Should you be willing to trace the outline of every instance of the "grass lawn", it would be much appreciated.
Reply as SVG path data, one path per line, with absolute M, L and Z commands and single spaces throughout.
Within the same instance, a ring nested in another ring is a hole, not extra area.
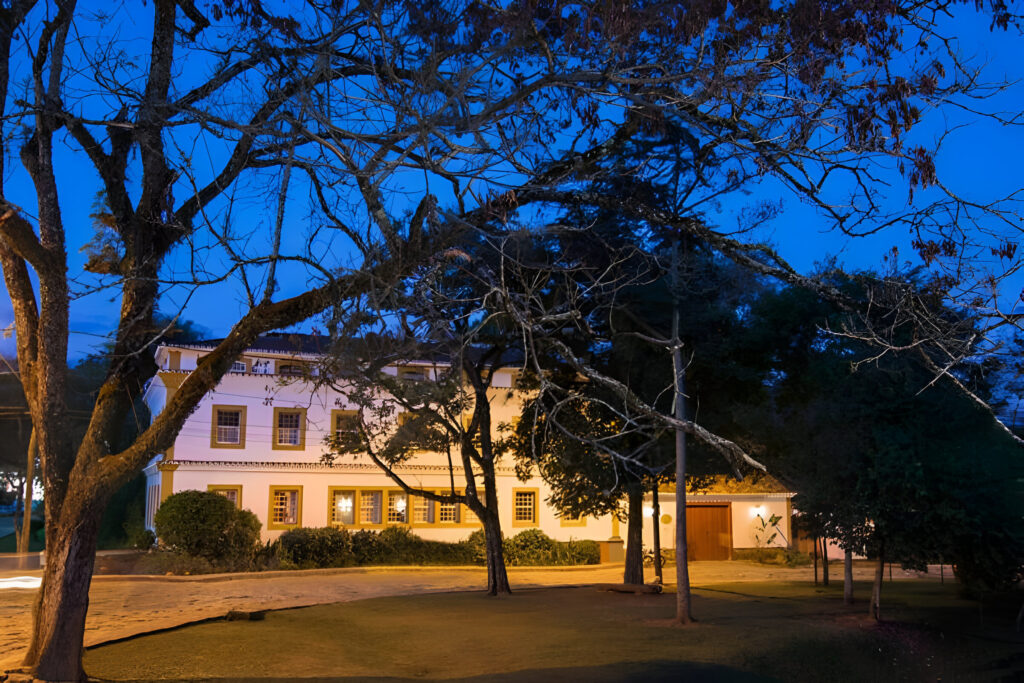
M 927 581 L 885 583 L 888 621 L 880 625 L 868 620 L 863 600 L 851 608 L 842 604 L 840 585 L 823 588 L 803 583 L 742 583 L 707 586 L 695 590 L 694 611 L 701 623 L 684 629 L 666 625 L 674 610 L 674 595 L 629 595 L 599 592 L 589 588 L 524 591 L 497 600 L 480 594 L 458 593 L 376 599 L 267 613 L 265 621 L 212 621 L 89 649 L 84 662 L 90 675 L 106 679 L 293 679 L 312 678 L 393 680 L 436 679 L 520 681 L 716 680 L 855 681 L 997 680 L 1024 668 L 1024 637 L 1013 632 L 1012 619 L 1020 602 L 1004 601 L 1004 609 L 987 608 L 985 626 L 980 625 L 978 604 L 958 599 L 955 585 Z M 859 596 L 867 596 L 868 585 L 857 585 Z

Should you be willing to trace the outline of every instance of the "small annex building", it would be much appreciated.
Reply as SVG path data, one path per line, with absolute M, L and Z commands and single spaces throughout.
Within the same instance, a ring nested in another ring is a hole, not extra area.
M 167 496 L 187 489 L 217 492 L 256 514 L 263 526 L 261 536 L 267 542 L 290 528 L 336 525 L 356 530 L 402 525 L 424 538 L 448 542 L 462 540 L 481 525 L 467 507 L 411 498 L 367 457 L 346 454 L 328 465 L 321 461 L 328 433 L 346 429 L 356 406 L 349 404 L 343 392 L 313 387 L 309 379 L 327 342 L 316 335 L 273 333 L 259 337 L 188 417 L 171 448 L 153 458 L 144 470 L 147 485 L 146 526 L 152 530 L 155 511 Z M 771 545 L 786 545 L 790 537 L 790 492 L 737 492 L 713 487 L 689 494 L 688 515 L 691 559 L 729 559 L 733 548 L 756 547 L 755 526 L 758 516 L 781 515 L 780 535 Z M 567 520 L 546 504 L 549 489 L 540 477 L 518 479 L 513 464 L 498 462 L 497 473 L 501 528 L 507 536 L 526 528 L 538 528 L 556 540 L 588 539 L 606 542 L 614 559 L 626 529 L 612 516 Z M 158 415 L 190 372 L 221 340 L 162 345 L 154 352 L 158 370 L 143 394 L 151 415 Z M 411 485 L 440 492 L 449 491 L 451 472 L 443 454 L 423 452 L 395 470 Z M 492 418 L 494 428 L 519 416 L 520 402 L 509 390 L 516 382 L 515 369 L 501 369 L 493 377 Z M 439 362 L 414 360 L 388 367 L 385 372 L 431 382 Z M 674 536 L 674 493 L 667 489 L 661 496 L 661 535 L 663 547 L 672 547 Z M 645 545 L 652 544 L 653 522 L 649 505 L 645 510 Z M 455 465 L 454 478 L 457 487 L 464 482 L 461 466 Z

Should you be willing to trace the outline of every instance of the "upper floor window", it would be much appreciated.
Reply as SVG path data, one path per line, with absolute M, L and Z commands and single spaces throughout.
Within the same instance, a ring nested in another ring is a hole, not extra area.
M 280 449 L 304 449 L 305 415 L 305 409 L 297 408 L 274 408 L 273 448 Z
M 243 448 L 245 444 L 246 406 L 215 406 L 213 408 L 211 439 L 211 448 Z
M 358 434 L 360 428 L 358 415 L 358 411 L 338 410 L 333 411 L 334 423 L 333 427 L 335 437 L 339 439 L 348 438 Z
M 424 381 L 429 379 L 426 369 L 420 368 L 400 368 L 398 374 L 400 379 L 412 381 Z
M 287 376 L 302 376 L 306 373 L 306 368 L 302 363 L 294 362 L 278 362 L 276 366 L 277 374 Z
M 248 366 L 244 360 L 237 360 L 233 362 L 230 371 L 232 373 L 244 373 L 248 372 Z

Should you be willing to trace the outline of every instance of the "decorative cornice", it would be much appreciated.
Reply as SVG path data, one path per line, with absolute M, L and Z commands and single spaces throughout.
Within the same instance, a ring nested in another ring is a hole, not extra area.
M 331 465 L 318 462 L 256 461 L 216 461 L 176 459 L 160 463 L 165 466 L 172 464 L 184 471 L 194 470 L 241 470 L 274 471 L 278 470 L 320 472 L 367 472 L 385 474 L 383 470 L 371 463 L 338 463 Z M 460 475 L 464 472 L 463 467 L 453 467 L 450 471 L 447 466 L 405 464 L 394 468 L 395 473 L 447 474 L 451 471 Z M 515 475 L 515 467 L 495 467 L 496 474 Z
M 712 492 L 704 494 L 687 493 L 687 502 L 739 502 L 763 500 L 783 500 L 791 498 L 797 494 L 792 492 L 750 493 L 736 494 L 738 493 L 717 493 Z M 668 496 L 674 498 L 675 493 L 660 493 L 662 497 Z

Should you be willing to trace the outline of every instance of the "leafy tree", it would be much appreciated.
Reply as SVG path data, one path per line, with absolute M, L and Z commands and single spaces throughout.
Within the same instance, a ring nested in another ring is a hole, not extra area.
M 801 0 L 773 4 L 612 2 L 595 5 L 446 3 L 303 3 L 289 16 L 275 15 L 262 3 L 158 0 L 145 8 L 152 18 L 147 51 L 120 39 L 117 21 L 136 8 L 91 14 L 71 0 L 17 0 L 0 8 L 0 117 L 3 148 L 0 262 L 14 309 L 22 382 L 38 438 L 50 549 L 26 667 L 40 678 L 81 679 L 80 646 L 98 517 L 112 493 L 172 440 L 185 417 L 259 333 L 295 324 L 333 305 L 370 298 L 457 242 L 464 232 L 542 210 L 546 203 L 618 204 L 636 216 L 709 241 L 718 250 L 759 271 L 805 281 L 777 256 L 698 219 L 711 203 L 770 178 L 814 206 L 835 230 L 866 231 L 903 221 L 922 231 L 923 254 L 932 250 L 937 212 L 995 215 L 1015 225 L 1002 203 L 965 203 L 939 183 L 931 150 L 909 144 L 924 109 L 973 104 L 978 79 L 935 27 L 948 2 L 838 3 L 825 12 Z M 86 161 L 104 196 L 88 284 L 116 287 L 121 298 L 111 363 L 82 443 L 69 442 L 65 398 L 69 308 L 77 293 L 67 256 L 80 215 L 66 202 L 81 191 L 84 174 L 58 174 L 66 154 Z M 136 441 L 116 454 L 107 447 L 153 369 L 149 353 L 155 304 L 163 291 L 183 294 L 234 276 L 245 301 L 237 323 Z M 673 213 L 593 193 L 587 183 L 609 150 L 642 128 L 655 130 L 668 121 L 690 134 L 685 200 Z M 284 216 L 293 170 L 309 196 L 309 232 L 295 236 Z M 910 208 L 891 212 L 881 196 L 880 165 L 918 191 Z M 276 197 L 271 219 L 256 226 L 236 215 L 247 198 Z M 1006 28 L 1014 18 L 1002 1 L 988 4 L 996 26 Z M 418 206 L 408 223 L 391 214 L 392 201 Z M 328 242 L 343 256 L 325 259 Z
M 779 335 L 776 382 L 773 387 L 775 414 L 764 434 L 772 464 L 798 492 L 793 504 L 818 532 L 837 540 L 843 549 L 877 558 L 878 565 L 871 607 L 873 616 L 879 618 L 882 564 L 887 561 L 920 568 L 935 560 L 965 565 L 964 577 L 977 576 L 979 586 L 1004 587 L 1021 576 L 1024 538 L 1016 522 L 1024 509 L 1019 446 L 994 422 L 991 413 L 962 393 L 951 381 L 936 378 L 914 354 L 887 353 L 865 362 L 871 349 L 858 341 L 822 333 L 835 310 L 799 291 L 785 290 L 765 297 L 752 315 Z M 960 376 L 980 394 L 987 394 L 982 376 Z M 793 353 L 798 337 L 811 340 L 802 353 Z
M 3 145 L 0 262 L 14 311 L 23 388 L 38 441 L 45 496 L 48 557 L 24 669 L 41 679 L 82 679 L 81 642 L 100 514 L 114 492 L 171 442 L 187 415 L 260 333 L 296 324 L 329 308 L 372 297 L 455 243 L 470 228 L 514 211 L 521 188 L 508 185 L 510 170 L 530 186 L 558 182 L 585 161 L 601 157 L 608 130 L 593 110 L 601 98 L 644 90 L 605 49 L 620 36 L 574 16 L 574 27 L 536 29 L 551 14 L 531 5 L 503 8 L 461 3 L 303 3 L 290 15 L 276 15 L 262 4 L 157 0 L 141 12 L 125 7 L 98 14 L 69 0 L 19 0 L 0 8 L 0 116 Z M 161 296 L 187 300 L 197 289 L 231 280 L 243 302 L 232 331 L 186 380 L 164 411 L 123 450 L 110 447 L 153 371 L 154 311 Z M 120 295 L 121 305 L 111 332 L 111 359 L 82 440 L 70 437 L 66 354 L 72 304 L 82 293 L 105 287 Z M 99 186 L 101 205 L 93 214 L 96 240 L 80 235 L 84 213 L 70 202 L 88 181 Z M 591 148 L 550 143 L 554 116 L 596 141 Z M 297 230 L 286 218 L 286 210 L 300 180 L 310 218 Z M 89 275 L 72 281 L 68 253 L 87 246 Z M 237 220 L 268 196 L 272 217 Z M 418 207 L 407 222 L 391 211 L 395 198 Z M 131 33 L 145 15 L 152 28 L 139 43 Z M 422 170 L 425 184 L 409 185 L 412 169 Z M 61 173 L 70 158 L 79 164 L 71 174 Z
M 358 318 L 360 327 L 339 330 L 337 344 L 322 373 L 358 412 L 354 431 L 328 437 L 333 451 L 324 457 L 330 460 L 343 453 L 365 454 L 409 494 L 449 504 L 466 504 L 484 526 L 489 595 L 511 592 L 504 561 L 495 465 L 503 452 L 496 440 L 497 428 L 491 405 L 508 403 L 514 391 L 492 385 L 497 371 L 522 366 L 522 353 L 507 323 L 488 309 L 488 289 L 479 287 L 478 271 L 501 267 L 490 252 L 469 243 L 448 259 L 420 270 Z M 397 468 L 420 450 L 446 455 L 450 485 L 444 494 L 409 484 Z M 399 364 L 397 377 L 384 373 L 385 366 Z M 387 329 L 394 316 L 400 319 L 399 330 Z

